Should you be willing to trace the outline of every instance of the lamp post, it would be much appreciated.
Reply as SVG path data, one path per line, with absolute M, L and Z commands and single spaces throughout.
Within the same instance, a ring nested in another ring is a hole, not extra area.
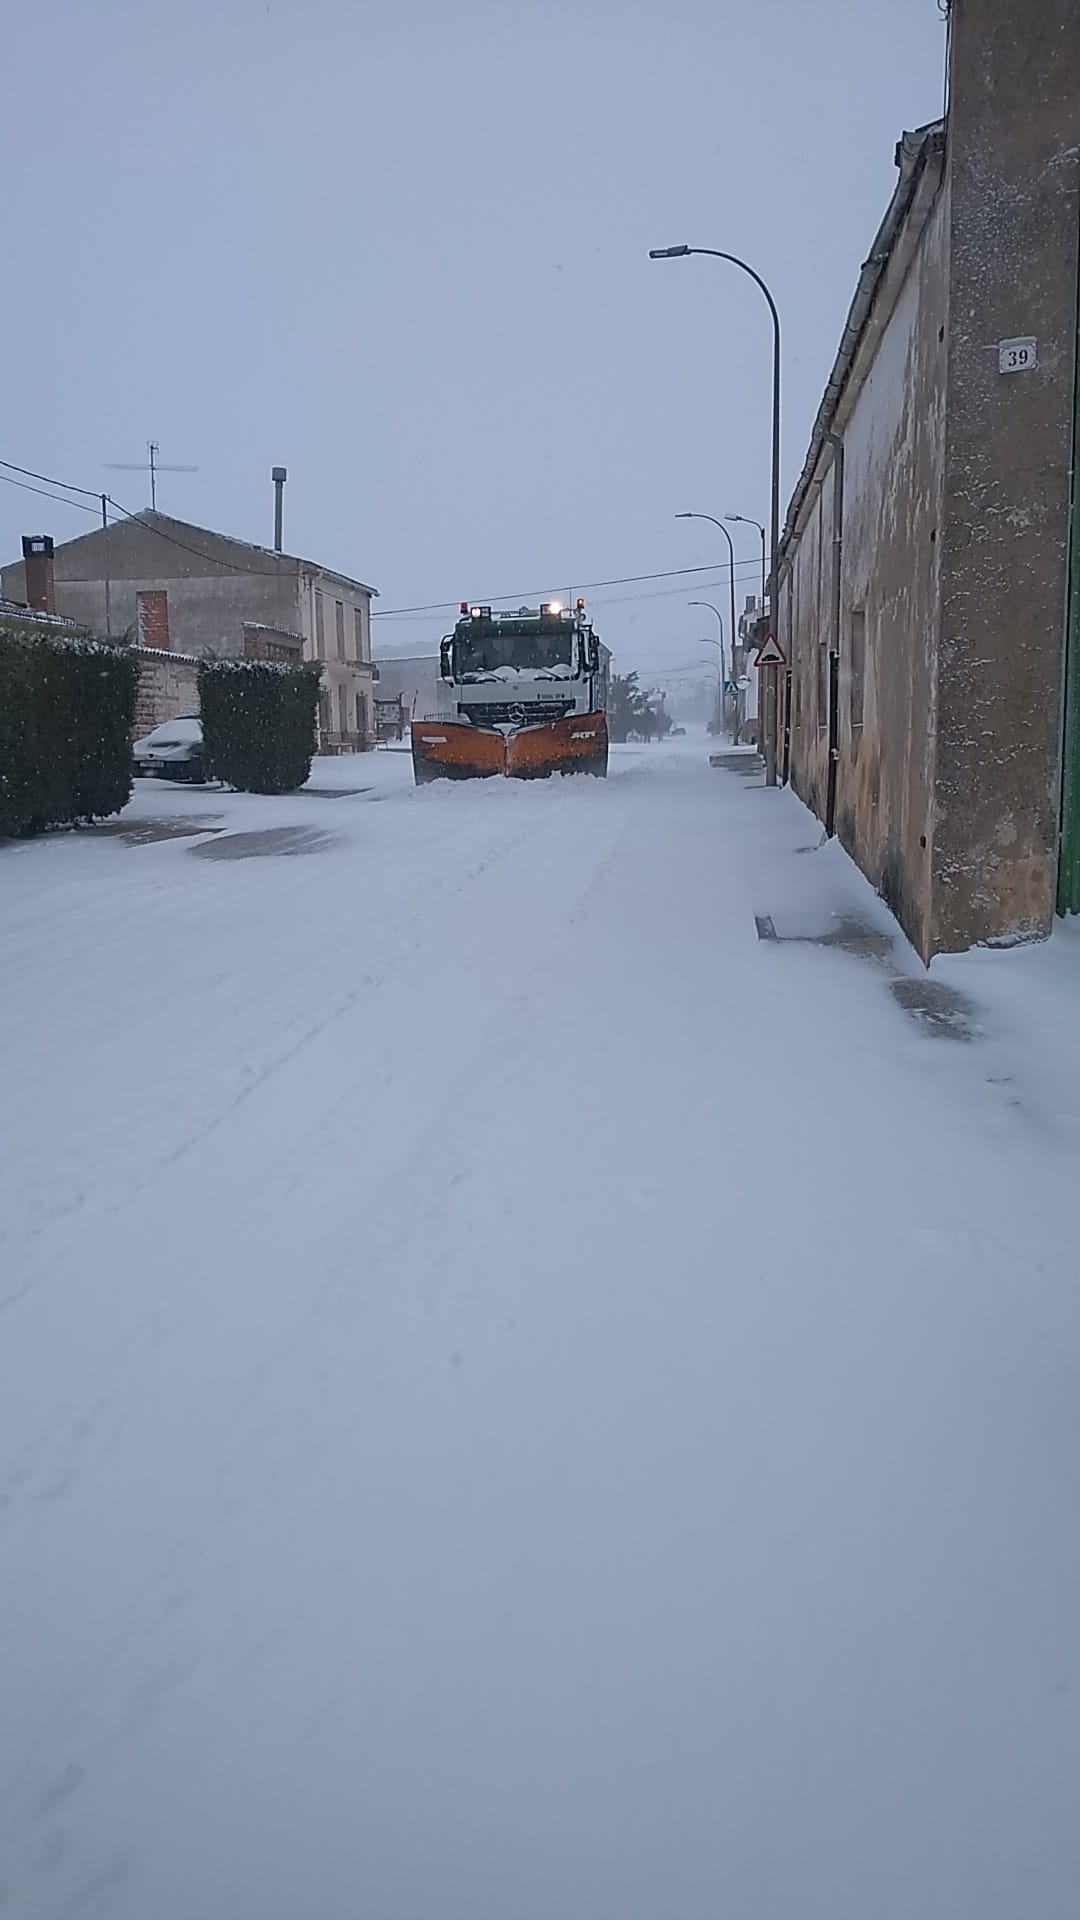
M 702 664 L 710 668 L 718 674 L 718 705 L 722 697 L 723 673 L 721 666 L 714 659 Z M 699 645 L 712 647 L 715 643 L 712 639 L 703 638 L 698 641 Z
M 729 637 L 732 665 L 734 670 L 734 652 L 736 636 L 736 615 L 734 569 L 735 565 L 734 545 L 731 536 L 723 522 L 710 514 L 686 512 L 676 514 L 676 519 L 696 519 L 705 520 L 717 527 L 723 534 L 727 543 L 729 554 L 729 598 L 730 614 Z
M 726 520 L 732 523 L 748 524 L 756 528 L 760 536 L 761 558 L 762 607 L 764 608 L 766 593 L 766 530 L 763 524 L 750 517 L 732 513 L 724 516 Z
M 705 607 L 714 612 L 718 620 L 719 632 L 719 672 L 720 676 L 718 688 L 717 721 L 718 738 L 722 732 L 724 716 L 724 687 L 727 676 L 726 672 L 723 619 L 719 609 L 713 603 L 697 600 L 687 602 L 688 606 Z M 710 640 L 702 640 L 698 643 L 711 646 L 714 642 Z
M 768 583 L 769 595 L 770 629 L 775 636 L 778 620 L 778 557 L 780 522 L 780 400 L 781 332 L 779 314 L 771 291 L 762 276 L 743 259 L 725 251 L 681 245 L 650 250 L 650 259 L 672 259 L 698 254 L 716 258 L 737 266 L 755 282 L 768 304 L 773 328 L 773 363 L 770 504 L 771 538 L 771 565 Z M 775 667 L 769 667 L 771 722 L 766 731 L 766 785 L 776 786 L 776 737 L 779 702 Z

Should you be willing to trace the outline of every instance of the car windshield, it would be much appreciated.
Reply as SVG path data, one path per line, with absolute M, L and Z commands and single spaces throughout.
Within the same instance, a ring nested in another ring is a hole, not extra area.
M 169 746 L 201 741 L 201 722 L 194 718 L 185 718 L 165 723 L 153 731 L 148 737 L 148 743 L 154 746 Z
M 573 629 L 569 626 L 541 625 L 539 620 L 527 621 L 502 621 L 490 624 L 478 622 L 459 629 L 457 652 L 457 676 L 465 681 L 505 671 L 554 671 L 563 677 L 573 662 Z

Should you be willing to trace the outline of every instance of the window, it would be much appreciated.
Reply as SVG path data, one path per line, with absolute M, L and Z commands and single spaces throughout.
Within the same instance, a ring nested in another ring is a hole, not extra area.
M 364 617 L 363 607 L 357 606 L 354 611 L 355 658 L 359 661 L 364 661 L 367 657 L 365 650 Z
M 356 711 L 356 730 L 362 742 L 366 740 L 367 732 L 366 702 L 362 693 L 357 693 L 355 697 Z
M 319 693 L 319 730 L 321 738 L 324 742 L 331 729 L 331 714 L 330 695 L 326 690 Z
M 336 637 L 337 657 L 339 661 L 345 661 L 345 648 L 344 604 L 339 599 L 335 604 Z
M 349 731 L 348 694 L 348 689 L 343 683 L 338 689 L 339 729 L 342 735 L 346 735 Z
M 325 648 L 325 629 L 323 595 L 321 591 L 315 590 L 315 623 L 316 657 L 320 660 L 326 659 Z
M 865 634 L 866 622 L 864 609 L 852 609 L 850 617 L 850 720 L 853 733 L 862 727 L 864 718 L 865 667 Z

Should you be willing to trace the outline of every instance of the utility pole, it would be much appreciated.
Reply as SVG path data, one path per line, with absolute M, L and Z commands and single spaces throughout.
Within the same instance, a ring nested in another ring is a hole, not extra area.
M 107 505 L 107 495 L 103 492 L 100 497 L 104 548 L 104 582 L 106 637 L 111 639 L 111 587 Z

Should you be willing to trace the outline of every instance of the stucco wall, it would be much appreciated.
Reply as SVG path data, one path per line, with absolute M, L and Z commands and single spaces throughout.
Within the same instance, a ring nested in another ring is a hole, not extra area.
M 879 888 L 920 950 L 927 951 L 931 918 L 931 837 L 944 444 L 948 197 L 939 193 L 869 373 L 844 427 L 845 493 L 841 604 L 837 829 L 841 839 Z M 852 617 L 862 612 L 865 623 L 865 677 L 862 727 L 852 724 Z
M 781 588 L 779 628 L 792 664 L 791 778 L 800 796 L 823 818 L 826 810 L 830 739 L 828 728 L 829 655 L 838 651 L 837 833 L 890 903 L 917 946 L 925 948 L 931 918 L 929 837 L 931 811 L 943 441 L 948 195 L 931 183 L 880 291 L 831 426 L 844 443 L 839 633 L 834 624 L 835 451 L 825 445 L 802 507 Z M 863 694 L 859 716 L 853 709 L 853 633 L 860 615 L 864 634 Z
M 838 836 L 892 906 L 917 946 L 924 947 L 931 916 L 929 839 L 932 785 L 933 700 L 938 598 L 938 543 L 943 455 L 947 202 L 940 190 L 914 242 L 914 250 L 896 286 L 886 284 L 832 427 L 843 441 L 844 473 L 839 644 L 839 711 L 836 820 Z M 793 665 L 791 778 L 800 796 L 824 818 L 829 760 L 828 705 L 829 655 L 834 649 L 835 455 L 826 447 L 803 508 L 797 541 L 781 594 L 780 627 Z M 852 617 L 863 615 L 865 648 L 861 725 L 852 711 Z
M 323 662 L 320 737 L 323 747 L 351 750 L 374 745 L 374 686 L 371 671 L 370 596 L 328 575 L 305 576 L 301 589 L 301 609 L 298 626 L 305 639 L 305 658 Z M 337 607 L 342 606 L 342 644 L 338 640 Z M 320 595 L 322 616 L 320 640 L 319 617 Z
M 899 917 L 924 958 L 981 941 L 1010 941 L 1048 933 L 1054 909 L 1059 828 L 1071 434 L 1077 335 L 1077 252 L 1080 239 L 1080 37 L 1074 0 L 954 0 L 951 12 L 950 108 L 944 155 L 933 129 L 905 139 L 920 172 L 887 244 L 887 262 L 822 405 L 821 424 L 842 436 L 845 466 L 836 830 Z M 785 546 L 778 626 L 794 670 L 792 778 L 816 812 L 825 814 L 829 741 L 817 695 L 820 646 L 832 644 L 830 577 L 832 451 L 826 441 L 798 484 Z M 1020 335 L 1037 339 L 1038 366 L 1022 374 L 999 372 L 997 343 Z M 852 618 L 866 621 L 863 726 L 852 726 Z
M 951 204 L 946 501 L 935 801 L 933 946 L 939 950 L 1045 934 L 1052 923 L 1057 861 L 1071 419 L 1076 340 L 1077 243 L 1080 220 L 1080 25 L 1073 0 L 955 0 L 952 17 L 951 112 L 948 158 Z M 1017 335 L 1038 339 L 1038 366 L 1028 373 L 1000 374 L 995 343 Z
M 299 570 L 297 560 L 240 548 L 225 538 L 163 519 L 160 528 L 138 518 L 112 526 L 108 536 L 110 623 L 113 636 L 136 631 L 138 592 L 163 587 L 167 593 L 171 649 L 196 655 L 205 652 L 242 654 L 244 622 L 251 620 L 297 632 L 301 615 Z M 97 532 L 55 548 L 57 609 L 100 633 L 106 633 L 105 546 L 103 534 Z M 21 598 L 25 587 L 22 563 L 3 569 L 4 591 Z

